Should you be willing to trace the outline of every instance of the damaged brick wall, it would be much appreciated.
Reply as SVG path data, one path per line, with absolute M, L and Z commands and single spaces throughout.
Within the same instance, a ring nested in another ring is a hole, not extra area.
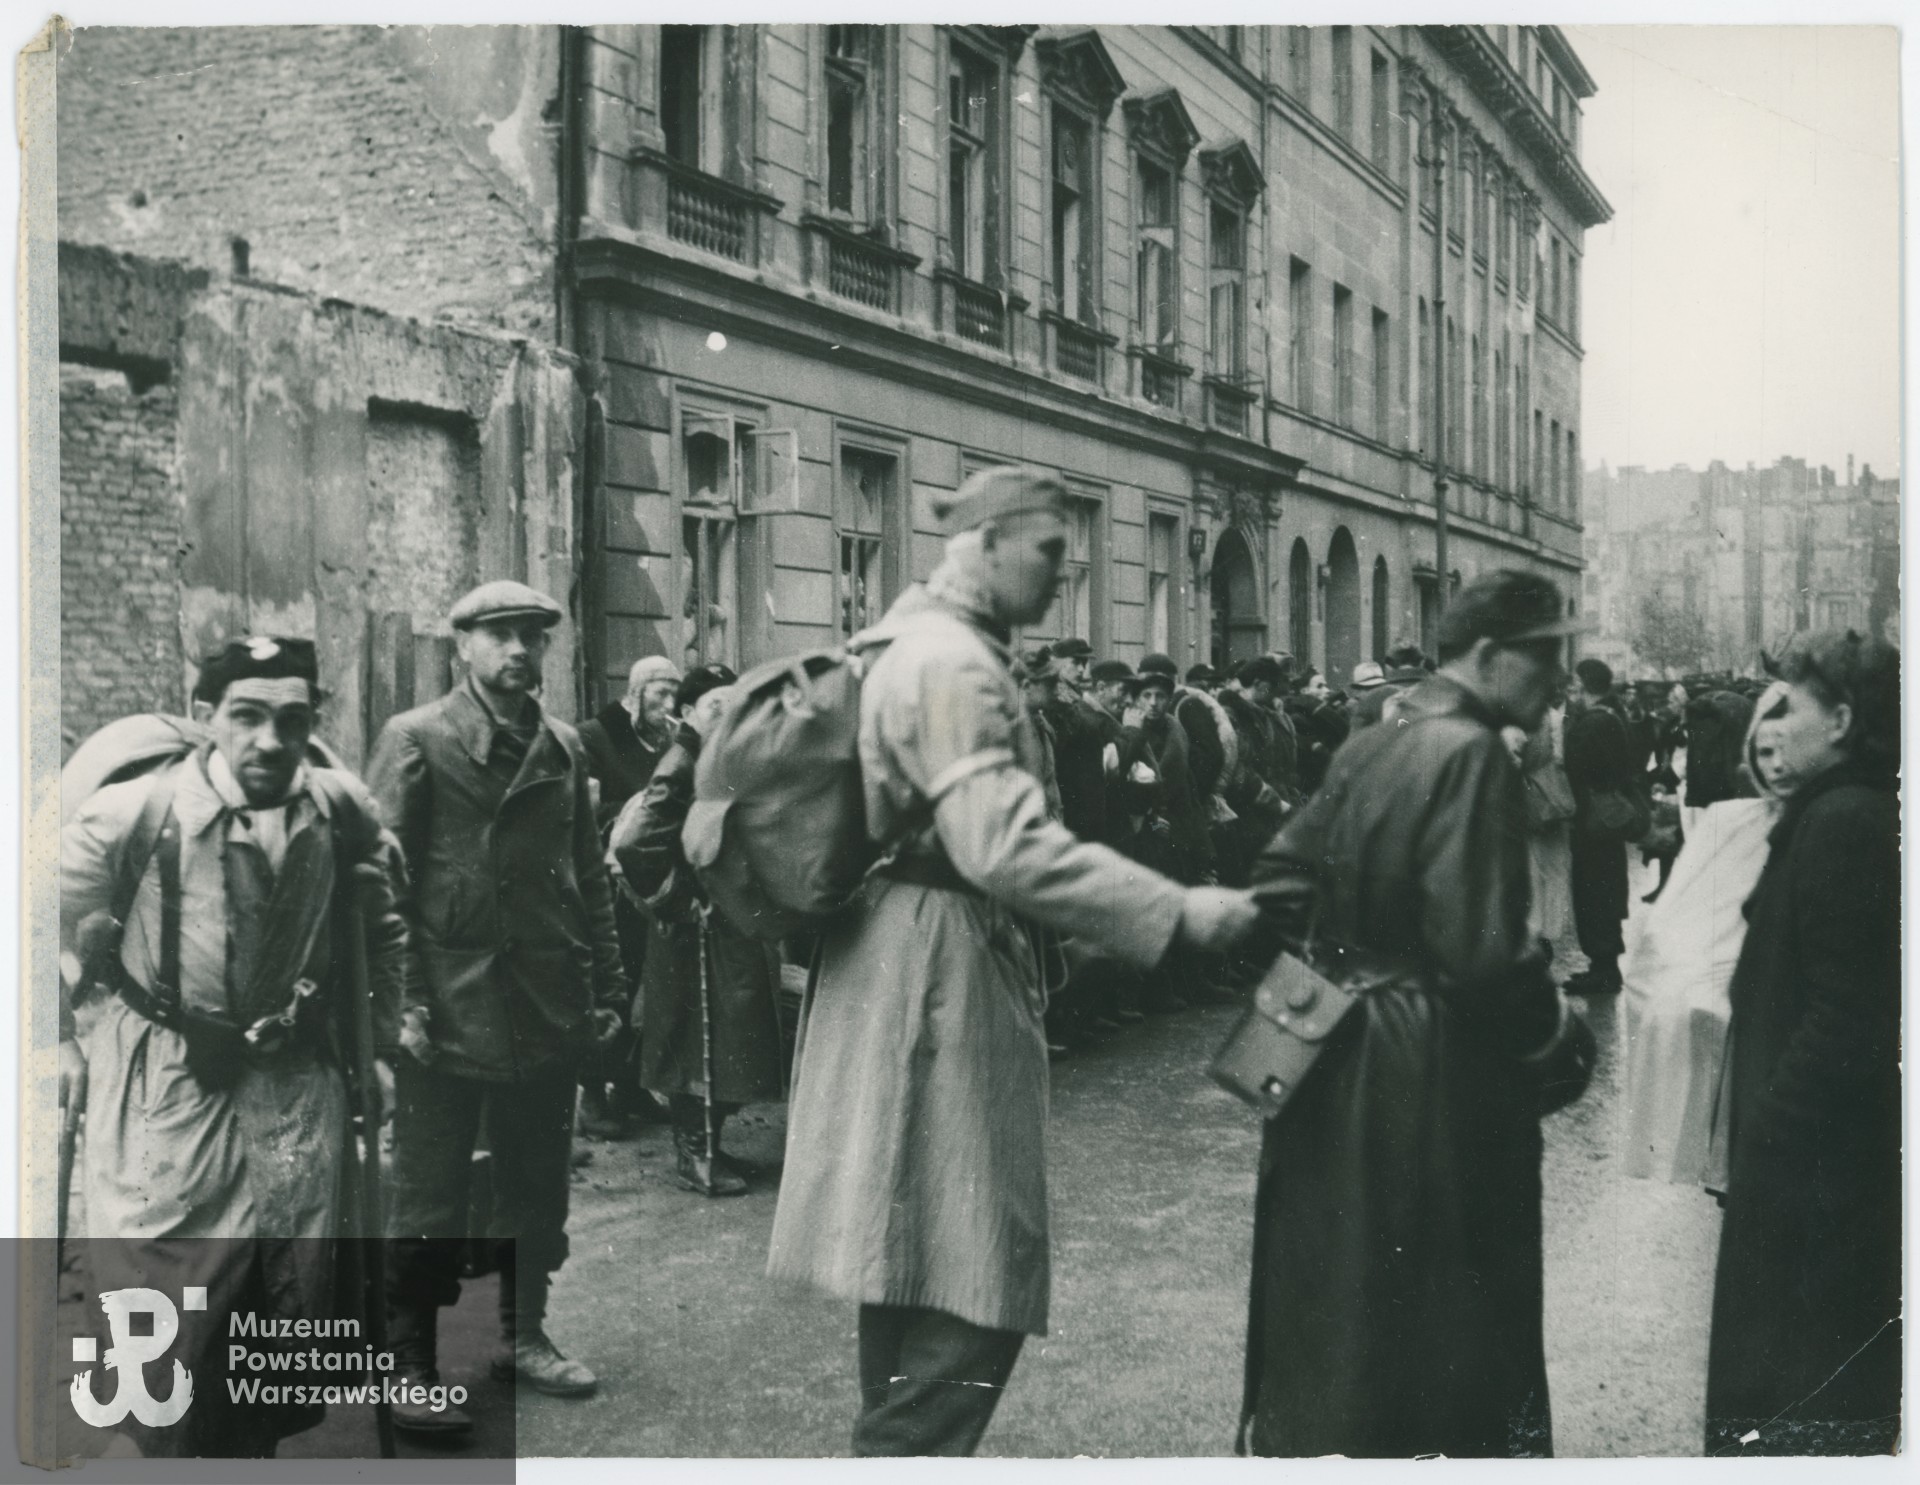
M 176 396 L 166 380 L 136 394 L 124 371 L 64 362 L 61 368 L 60 426 L 61 470 L 62 731 L 66 751 L 106 722 L 142 709 L 178 712 L 184 704 L 179 588 L 182 503 L 175 477 Z
M 59 217 L 61 237 L 253 276 L 368 306 L 551 338 L 553 327 L 554 126 L 549 105 L 557 87 L 557 27 L 226 27 L 193 28 L 81 27 L 61 60 L 59 78 Z M 234 238 L 245 241 L 244 264 L 234 258 Z
M 450 602 L 475 582 L 515 576 L 571 606 L 577 601 L 575 513 L 584 412 L 572 358 L 527 341 L 433 325 L 252 282 L 217 280 L 95 248 L 63 246 L 61 257 L 63 604 L 63 725 L 72 741 L 126 712 L 183 706 L 189 662 L 230 635 L 255 631 L 314 638 L 330 702 L 326 738 L 358 764 L 375 728 L 422 687 L 445 683 Z M 550 654 L 546 705 L 563 718 L 578 713 L 574 624 L 561 626 Z M 416 640 L 439 663 L 408 664 Z

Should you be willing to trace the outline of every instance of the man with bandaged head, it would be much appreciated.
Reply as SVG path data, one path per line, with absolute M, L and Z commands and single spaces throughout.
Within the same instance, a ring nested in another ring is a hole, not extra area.
M 1045 1147 L 1048 1083 L 1042 980 L 1031 931 L 1042 927 L 1087 940 L 1144 970 L 1158 964 L 1176 941 L 1222 949 L 1252 927 L 1258 913 L 1248 895 L 1215 888 L 1184 888 L 1051 820 L 1034 768 L 1037 745 L 1008 662 L 1011 628 L 1040 620 L 1055 597 L 1067 544 L 1066 491 L 1052 474 L 1004 466 L 974 475 L 938 509 L 948 540 L 941 564 L 852 645 L 870 658 L 861 698 L 860 740 L 869 833 L 886 855 L 852 912 L 826 933 L 797 1048 L 785 1173 L 772 1236 L 770 1274 L 809 1282 L 857 1305 L 862 1406 L 852 1433 L 856 1455 L 966 1455 L 978 1445 L 1026 1337 L 1047 1332 L 1049 1282 Z

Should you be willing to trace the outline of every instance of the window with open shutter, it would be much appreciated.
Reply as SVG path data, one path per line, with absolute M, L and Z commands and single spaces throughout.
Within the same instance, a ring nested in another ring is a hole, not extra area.
M 1141 156 L 1136 157 L 1140 216 L 1137 272 L 1139 288 L 1138 320 L 1141 343 L 1170 353 L 1177 340 L 1176 234 L 1177 230 L 1175 179 L 1167 167 Z
M 1209 304 L 1210 310 L 1209 358 L 1212 371 L 1224 375 L 1238 375 L 1245 370 L 1245 219 L 1242 213 L 1226 203 L 1214 202 L 1211 207 Z

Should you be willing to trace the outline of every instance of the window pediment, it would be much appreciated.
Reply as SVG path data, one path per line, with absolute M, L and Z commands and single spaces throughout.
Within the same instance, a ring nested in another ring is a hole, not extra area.
M 1164 85 L 1154 90 L 1129 94 L 1122 102 L 1134 144 L 1162 156 L 1179 168 L 1200 140 L 1200 135 L 1176 89 Z
M 1085 27 L 1046 35 L 1035 43 L 1043 87 L 1050 92 L 1067 95 L 1104 118 L 1127 84 L 1095 30 Z
M 1238 137 L 1227 137 L 1210 142 L 1202 147 L 1199 154 L 1205 188 L 1209 195 L 1240 206 L 1250 205 L 1263 189 L 1264 183 L 1256 157 L 1246 142 Z

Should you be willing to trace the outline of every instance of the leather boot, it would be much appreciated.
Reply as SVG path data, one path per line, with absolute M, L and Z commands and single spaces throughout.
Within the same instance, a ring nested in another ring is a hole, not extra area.
M 395 1308 L 389 1316 L 389 1338 L 394 1357 L 394 1387 L 421 1385 L 430 1388 L 440 1385 L 437 1367 L 437 1306 L 409 1306 Z M 393 1404 L 394 1427 L 410 1433 L 443 1437 L 471 1432 L 473 1422 L 465 1410 L 449 1401 L 437 1411 L 426 1404 L 402 1400 Z
M 500 1296 L 502 1348 L 490 1367 L 495 1380 L 523 1382 L 545 1395 L 580 1398 L 596 1392 L 599 1379 L 584 1363 L 562 1356 L 543 1330 L 550 1275 L 509 1277 L 509 1269 L 503 1269 Z
M 616 1108 L 608 1092 L 607 1085 L 596 1078 L 582 1086 L 578 1132 L 587 1138 L 609 1141 L 623 1140 L 632 1136 L 632 1121 Z
M 674 1133 L 677 1182 L 685 1189 L 710 1197 L 736 1196 L 747 1191 L 747 1183 L 723 1164 L 708 1159 L 704 1128 L 691 1132 L 676 1122 Z

